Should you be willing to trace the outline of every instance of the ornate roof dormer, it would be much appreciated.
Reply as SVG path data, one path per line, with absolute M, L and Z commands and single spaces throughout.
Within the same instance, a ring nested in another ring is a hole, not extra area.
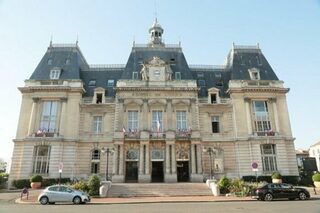
M 162 41 L 162 36 L 164 31 L 160 24 L 158 23 L 157 18 L 156 18 L 153 24 L 149 30 L 150 38 L 149 45 L 152 46 L 164 46 L 164 43 Z

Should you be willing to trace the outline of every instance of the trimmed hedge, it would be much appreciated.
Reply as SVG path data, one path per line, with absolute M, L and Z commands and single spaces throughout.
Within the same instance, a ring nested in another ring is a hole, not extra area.
M 313 175 L 312 178 L 313 181 L 320 181 L 320 173 L 317 173 Z
M 30 180 L 28 179 L 20 179 L 18 180 L 13 180 L 12 185 L 18 189 L 23 189 L 25 187 L 30 188 Z
M 59 184 L 59 178 L 44 178 L 42 182 L 42 187 L 46 187 L 52 185 Z M 71 182 L 70 178 L 61 178 L 61 184 L 71 183 L 69 182 Z
M 273 180 L 274 179 L 282 179 L 282 175 L 278 172 L 273 172 L 271 176 Z
M 294 185 L 298 185 L 300 179 L 299 176 L 282 176 L 282 180 L 284 183 L 288 183 Z M 258 182 L 266 182 L 271 183 L 272 181 L 272 180 L 271 176 L 258 176 Z M 247 182 L 256 182 L 256 177 L 254 176 L 243 176 L 242 179 Z

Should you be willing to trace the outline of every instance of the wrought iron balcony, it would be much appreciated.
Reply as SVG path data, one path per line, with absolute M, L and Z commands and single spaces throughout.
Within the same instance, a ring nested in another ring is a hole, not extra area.
M 272 131 L 258 131 L 253 134 L 256 136 L 275 136 L 279 133 Z
M 175 133 L 176 140 L 177 139 L 189 139 L 191 138 L 192 130 L 190 129 L 178 129 Z
M 150 131 L 149 135 L 150 137 L 150 139 L 165 139 L 166 138 L 166 134 L 163 132 L 156 132 Z
M 124 132 L 124 138 L 129 139 L 139 139 L 140 137 L 140 131 L 137 129 L 130 130 L 129 128 L 129 131 Z

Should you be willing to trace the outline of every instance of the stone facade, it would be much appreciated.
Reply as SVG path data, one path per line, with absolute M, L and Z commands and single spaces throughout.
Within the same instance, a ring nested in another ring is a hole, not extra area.
M 181 68 L 184 57 L 180 46 L 168 47 L 161 40 L 163 29 L 158 23 L 150 29 L 151 42 L 145 46 L 134 45 L 132 52 L 135 67 L 130 68 L 130 59 L 125 67 L 93 67 L 87 64 L 78 46 L 68 46 L 50 45 L 46 54 L 30 79 L 26 81 L 24 87 L 19 88 L 22 94 L 22 101 L 17 133 L 14 143 L 10 180 L 29 178 L 31 174 L 38 173 L 49 178 L 59 177 L 59 165 L 63 164 L 62 177 L 73 179 L 86 179 L 95 172 L 103 179 L 107 176 L 115 182 L 174 182 L 181 181 L 200 182 L 212 176 L 218 178 L 224 175 L 231 177 L 240 177 L 255 174 L 250 167 L 254 161 L 258 164 L 258 175 L 269 175 L 274 171 L 280 171 L 282 175 L 298 175 L 294 146 L 287 107 L 286 94 L 290 89 L 284 88 L 282 82 L 262 68 L 245 69 L 236 74 L 235 64 L 216 69 L 211 67 Z M 71 77 L 76 72 L 67 66 L 58 69 L 60 75 L 57 79 L 52 70 L 53 65 L 47 69 L 53 54 L 61 55 L 69 51 L 69 55 L 76 54 L 81 63 L 78 68 L 78 75 Z M 252 52 L 262 54 L 259 48 L 233 46 L 227 59 L 234 61 L 233 57 Z M 98 84 L 100 76 L 114 75 L 106 82 Z M 207 86 L 221 78 L 223 85 Z M 244 71 L 248 73 L 248 77 L 233 77 Z M 215 75 L 212 79 L 204 77 Z M 148 57 L 140 56 L 147 53 Z M 207 87 L 203 86 L 202 78 Z

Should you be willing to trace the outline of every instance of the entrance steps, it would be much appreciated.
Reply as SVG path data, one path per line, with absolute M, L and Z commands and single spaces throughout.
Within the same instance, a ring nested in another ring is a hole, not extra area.
M 108 192 L 108 197 L 156 197 L 177 196 L 208 196 L 212 195 L 212 193 L 205 183 L 114 183 Z

